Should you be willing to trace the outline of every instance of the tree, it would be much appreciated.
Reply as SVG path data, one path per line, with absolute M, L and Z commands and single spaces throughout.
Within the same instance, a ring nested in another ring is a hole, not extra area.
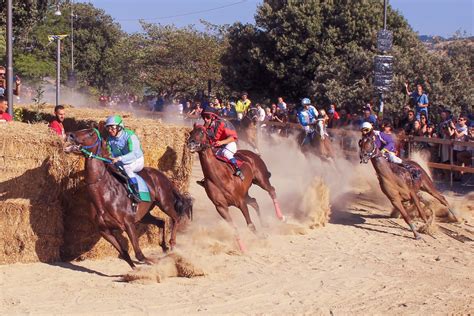
M 373 77 L 373 59 L 376 54 L 376 34 L 382 28 L 383 2 L 372 0 L 351 1 L 347 0 L 335 1 L 310 0 L 306 1 L 288 0 L 267 0 L 257 9 L 255 25 L 234 24 L 228 29 L 229 45 L 223 57 L 224 65 L 224 81 L 233 88 L 243 87 L 252 91 L 257 95 L 285 95 L 297 100 L 306 96 L 313 97 L 319 106 L 325 106 L 332 102 L 348 104 L 355 110 L 375 97 L 372 83 Z M 442 102 L 455 102 L 447 96 L 456 96 L 455 92 L 447 88 L 454 78 L 449 79 L 447 73 L 453 74 L 462 68 L 463 78 L 469 78 L 468 65 L 460 66 L 450 61 L 451 57 L 442 58 L 427 51 L 403 17 L 388 6 L 387 24 L 389 30 L 393 31 L 394 39 L 392 54 L 395 58 L 393 87 L 391 92 L 386 95 L 388 103 L 386 109 L 397 110 L 407 101 L 403 87 L 404 81 L 424 83 L 435 109 Z M 470 88 L 472 92 L 472 77 Z
M 198 31 L 192 26 L 181 28 L 141 22 L 145 32 L 144 37 L 141 76 L 146 84 L 152 91 L 165 93 L 171 96 L 182 95 L 194 95 L 199 91 L 204 91 L 207 87 L 208 79 L 219 86 L 221 79 L 221 69 L 220 58 L 224 48 L 224 44 L 217 35 Z

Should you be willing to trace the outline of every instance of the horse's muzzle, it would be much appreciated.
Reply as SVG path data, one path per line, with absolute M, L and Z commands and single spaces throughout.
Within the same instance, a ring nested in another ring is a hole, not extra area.
M 81 146 L 73 144 L 71 144 L 64 147 L 63 150 L 66 153 L 80 153 L 81 147 Z
M 201 146 L 200 145 L 200 144 L 193 140 L 193 141 L 188 142 L 187 146 L 191 153 L 193 153 L 199 151 Z

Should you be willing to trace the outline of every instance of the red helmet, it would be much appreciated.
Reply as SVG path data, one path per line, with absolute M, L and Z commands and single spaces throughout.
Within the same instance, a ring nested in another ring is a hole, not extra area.
M 213 118 L 217 118 L 218 116 L 217 110 L 214 108 L 210 107 L 206 107 L 201 113 L 201 115 L 204 119 L 204 116 L 211 116 Z

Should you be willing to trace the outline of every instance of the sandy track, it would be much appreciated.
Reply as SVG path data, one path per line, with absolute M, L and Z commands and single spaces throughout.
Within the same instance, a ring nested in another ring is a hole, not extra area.
M 162 283 L 134 284 L 120 282 L 120 275 L 129 271 L 128 265 L 123 261 L 115 259 L 54 264 L 17 264 L 0 267 L 0 314 L 98 314 L 102 315 L 133 314 L 275 314 L 391 314 L 474 313 L 474 243 L 458 241 L 441 232 L 432 237 L 424 235 L 424 241 L 414 241 L 402 220 L 387 218 L 390 209 L 380 194 L 366 194 L 374 191 L 369 187 L 346 190 L 342 204 L 333 206 L 332 220 L 326 227 L 310 230 L 293 221 L 270 230 L 261 229 L 268 237 L 259 238 L 248 233 L 243 224 L 243 217 L 237 209 L 232 211 L 233 218 L 239 223 L 249 250 L 246 255 L 238 255 L 229 229 L 218 216 L 212 205 L 208 202 L 203 189 L 192 182 L 191 192 L 195 198 L 195 221 L 192 228 L 185 234 L 178 235 L 178 252 L 206 272 L 206 276 L 189 279 L 183 278 L 167 278 Z M 472 227 L 443 224 L 447 228 L 454 230 L 473 240 Z M 273 215 L 265 195 L 257 195 L 264 212 Z M 144 253 L 161 257 L 161 251 L 148 248 Z M 201 177 L 197 165 L 193 174 L 193 181 Z M 287 208 L 292 204 L 287 201 L 282 203 Z

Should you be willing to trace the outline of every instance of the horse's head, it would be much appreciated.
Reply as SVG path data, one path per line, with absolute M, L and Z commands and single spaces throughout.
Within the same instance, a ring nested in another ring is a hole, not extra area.
M 64 149 L 65 153 L 71 153 L 82 154 L 84 149 L 89 149 L 95 153 L 100 148 L 102 139 L 98 130 L 94 128 L 89 129 L 85 129 L 74 132 L 67 133 L 66 138 L 66 143 Z
M 255 123 L 259 122 L 258 121 L 259 112 L 258 114 L 258 108 L 254 107 L 252 107 L 248 109 L 246 116 L 249 120 Z
M 210 147 L 210 143 L 205 127 L 201 125 L 195 124 L 194 123 L 193 129 L 191 132 L 187 141 L 187 145 L 188 149 L 192 152 L 198 152 Z
M 360 158 L 360 162 L 363 163 L 368 163 L 369 160 L 374 157 L 378 154 L 378 149 L 375 142 L 376 138 L 375 132 L 371 131 L 368 133 L 364 134 L 360 140 L 359 139 Z

